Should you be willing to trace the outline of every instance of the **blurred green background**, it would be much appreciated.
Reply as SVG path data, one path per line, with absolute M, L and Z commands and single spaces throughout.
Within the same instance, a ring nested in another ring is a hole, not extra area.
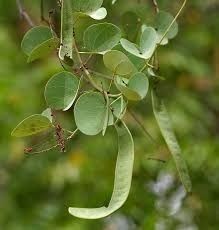
M 73 229 L 78 230 L 90 229 L 119 230 L 141 229 L 150 230 L 219 230 L 219 105 L 219 44 L 219 4 L 218 0 L 190 0 L 183 14 L 178 21 L 180 26 L 180 30 L 177 38 L 159 51 L 160 67 L 160 72 L 166 79 L 162 87 L 162 93 L 172 118 L 176 132 L 189 168 L 193 184 L 193 193 L 186 197 L 182 188 L 174 165 L 156 124 L 153 115 L 149 96 L 144 102 L 132 106 L 137 112 L 138 117 L 157 141 L 156 145 L 143 135 L 140 129 L 131 116 L 127 115 L 126 120 L 134 136 L 135 146 L 135 163 L 132 187 L 128 200 L 122 208 L 110 217 L 100 220 L 89 221 L 77 219 L 69 215 L 67 210 L 68 206 L 91 207 L 106 205 L 110 198 L 113 186 L 114 170 L 117 150 L 115 133 L 110 129 L 105 137 L 87 137 L 79 134 L 69 145 L 68 150 L 65 154 L 56 151 L 52 151 L 35 156 L 27 157 L 23 152 L 25 145 L 24 141 L 10 137 L 11 130 L 24 118 L 32 114 L 42 112 L 46 107 L 43 96 L 44 85 L 51 76 L 62 69 L 55 56 L 27 65 L 25 56 L 20 49 L 20 43 L 23 35 L 29 29 L 25 21 L 20 19 L 14 0 L 0 0 L 0 161 L 0 230 L 42 230 L 46 229 L 63 230 Z M 148 17 L 153 11 L 150 0 L 119 0 L 114 9 L 118 14 L 111 14 L 110 0 L 103 1 L 112 18 L 106 19 L 119 22 L 120 16 L 125 12 L 136 8 L 142 16 Z M 40 22 L 40 0 L 27 1 L 23 3 L 36 24 Z M 157 0 L 161 9 L 174 13 L 179 7 L 180 1 Z M 70 110 L 67 114 L 58 114 L 63 126 L 70 129 L 74 129 L 73 114 Z M 148 160 L 148 156 L 167 160 L 165 164 L 158 161 Z M 55 1 L 47 1 L 48 9 L 53 6 Z

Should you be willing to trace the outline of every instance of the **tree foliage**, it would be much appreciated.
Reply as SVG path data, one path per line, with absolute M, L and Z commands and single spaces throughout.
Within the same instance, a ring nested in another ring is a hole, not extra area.
M 108 22 L 98 23 L 94 22 L 83 31 L 77 31 L 77 33 L 83 33 L 83 47 L 78 46 L 78 42 L 75 36 L 75 32 L 74 25 L 76 20 L 80 22 L 80 18 L 75 20 L 74 14 L 82 13 L 89 16 L 93 15 L 92 19 L 104 19 L 101 17 L 94 17 L 101 12 L 102 1 L 89 1 L 79 0 L 75 1 L 67 0 L 61 0 L 60 13 L 61 29 L 60 37 L 56 34 L 51 23 L 49 23 L 49 27 L 40 26 L 32 28 L 26 33 L 22 42 L 22 49 L 29 56 L 28 62 L 44 57 L 53 49 L 59 49 L 58 56 L 58 57 L 64 68 L 69 68 L 64 72 L 58 73 L 50 79 L 45 88 L 45 96 L 48 107 L 51 109 L 51 115 L 54 116 L 54 110 L 61 110 L 65 111 L 74 107 L 74 117 L 77 128 L 67 139 L 71 139 L 77 130 L 87 135 L 96 135 L 100 133 L 105 136 L 108 126 L 113 124 L 118 132 L 119 139 L 118 156 L 116 169 L 113 195 L 107 208 L 93 209 L 84 209 L 70 208 L 69 211 L 72 215 L 83 218 L 93 219 L 107 216 L 118 209 L 125 201 L 129 192 L 131 182 L 133 163 L 133 150 L 132 137 L 126 138 L 119 138 L 125 135 L 131 135 L 128 129 L 124 124 L 120 134 L 118 124 L 121 124 L 122 117 L 114 115 L 110 100 L 111 98 L 120 99 L 126 103 L 120 103 L 120 116 L 127 107 L 130 101 L 141 101 L 146 97 L 149 89 L 149 79 L 152 88 L 157 86 L 159 79 L 157 76 L 156 55 L 159 46 L 167 44 L 169 39 L 173 38 L 177 35 L 178 27 L 176 21 L 186 2 L 186 0 L 175 17 L 165 12 L 159 11 L 154 18 L 154 29 L 151 25 L 143 23 L 138 31 L 139 41 L 136 43 L 131 42 L 124 38 L 121 30 L 118 26 Z M 182 182 L 187 192 L 191 192 L 191 184 L 186 164 L 181 155 L 181 151 L 168 117 L 163 105 L 161 105 L 157 96 L 153 93 L 152 99 L 154 112 L 163 136 L 166 141 L 169 148 L 172 153 Z M 65 143 L 62 128 L 54 118 L 51 121 L 42 114 L 29 117 L 19 124 L 12 133 L 12 136 L 27 136 L 42 132 L 54 125 L 57 139 L 57 144 L 63 152 L 65 149 Z M 89 70 L 87 63 L 93 55 L 103 55 L 103 64 L 112 72 L 108 86 L 104 86 L 101 80 L 101 84 L 97 84 Z M 144 60 L 144 64 L 141 69 L 126 56 L 125 52 Z M 88 92 L 84 92 L 86 88 L 82 86 L 86 81 L 90 83 L 91 87 Z M 112 50 L 121 43 L 123 51 Z M 82 54 L 90 54 L 89 58 L 85 61 Z M 34 153 L 32 148 L 28 148 L 27 152 Z M 60 41 L 59 48 L 57 42 L 58 38 Z M 118 90 L 115 94 L 114 87 Z M 110 122 L 110 114 L 113 118 Z M 48 124 L 44 124 L 46 118 Z M 78 67 L 80 73 L 76 72 Z M 124 149 L 120 146 L 127 146 Z
M 159 57 L 159 70 L 152 67 L 157 65 L 157 61 L 152 59 L 144 73 L 150 84 L 149 91 L 140 103 L 126 98 L 124 90 L 122 97 L 105 99 L 103 91 L 93 90 L 78 59 L 74 48 L 72 55 L 74 61 L 66 56 L 61 60 L 67 74 L 72 74 L 81 82 L 74 103 L 68 111 L 62 112 L 73 98 L 72 94 L 68 97 L 68 89 L 66 94 L 57 93 L 58 97 L 66 98 L 66 104 L 51 115 L 51 110 L 46 108 L 52 106 L 43 101 L 43 86 L 59 73 L 63 75 L 63 70 L 56 55 L 57 47 L 61 49 L 60 38 L 61 19 L 59 6 L 49 1 L 45 1 L 44 16 L 46 20 L 40 24 L 50 29 L 48 12 L 52 8 L 56 8 L 50 15 L 53 36 L 58 38 L 58 44 L 54 50 L 54 55 L 43 53 L 41 60 L 36 60 L 28 65 L 24 64 L 24 57 L 16 45 L 28 27 L 26 20 L 19 20 L 15 5 L 9 2 L 1 2 L 0 28 L 1 66 L 1 125 L 2 129 L 1 144 L 1 204 L 5 211 L 0 214 L 0 225 L 4 229 L 30 229 L 34 226 L 38 229 L 102 229 L 111 226 L 122 226 L 128 221 L 130 228 L 155 229 L 155 226 L 164 226 L 168 229 L 196 227 L 202 229 L 212 229 L 219 224 L 216 218 L 217 170 L 218 165 L 217 156 L 218 149 L 217 140 L 217 84 L 212 60 L 217 60 L 217 31 L 214 4 L 207 1 L 203 3 L 192 0 L 180 20 L 180 33 L 175 40 L 163 39 L 162 45 L 169 43 L 169 46 L 160 46 L 155 56 Z M 112 1 L 105 0 L 102 6 L 107 10 L 108 16 L 102 21 L 93 21 L 91 12 L 74 12 L 73 17 L 74 27 L 73 34 L 82 60 L 98 88 L 107 91 L 113 76 L 126 90 L 130 88 L 130 81 L 134 75 L 140 73 L 145 64 L 145 60 L 128 52 L 120 43 L 104 54 L 94 54 L 89 58 L 91 53 L 84 45 L 83 32 L 92 25 L 106 22 L 116 25 L 122 31 L 122 38 L 135 44 L 139 50 L 141 33 L 146 28 L 153 28 L 157 31 L 154 21 L 156 17 L 154 8 L 150 7 L 150 2 L 117 0 L 112 6 Z M 131 193 L 123 208 L 109 218 L 92 222 L 71 217 L 67 212 L 68 205 L 83 207 L 108 207 L 113 181 L 113 171 L 116 161 L 115 154 L 117 150 L 116 131 L 113 124 L 121 119 L 126 122 L 134 138 L 135 144 L 135 160 Z M 193 194 L 189 196 L 173 210 L 172 203 L 179 204 L 176 200 L 184 198 L 184 194 L 179 188 L 180 184 L 178 180 L 180 176 L 173 165 L 174 161 L 169 158 L 165 144 L 161 139 L 152 112 L 149 92 L 152 88 L 156 90 L 160 100 L 164 100 L 173 120 L 173 126 L 176 132 L 191 173 L 193 184 Z M 73 108 L 80 96 L 89 92 L 102 94 L 106 107 L 104 120 L 100 134 L 94 137 L 81 135 L 74 136 L 71 130 L 76 129 Z M 8 130 L 20 120 L 30 114 L 37 114 L 44 109 L 43 116 L 47 117 L 52 125 L 49 129 L 24 139 L 8 138 Z M 30 15 L 34 25 L 39 25 L 39 6 L 38 2 L 24 1 L 24 9 Z M 67 153 L 60 155 L 56 150 L 33 158 L 22 154 L 25 145 L 28 154 L 47 151 L 55 146 L 63 150 L 63 140 L 56 142 L 59 134 L 64 138 Z M 122 54 L 122 64 L 105 64 L 103 57 L 113 51 L 120 51 L 129 59 L 128 63 Z M 174 16 L 179 4 L 166 1 L 158 1 L 159 9 L 171 11 Z M 149 131 L 152 138 L 145 139 L 138 128 Z M 110 94 L 118 94 L 118 84 L 112 84 Z M 157 189 L 166 182 L 170 183 L 166 192 Z M 143 122 L 146 128 L 138 125 L 130 114 L 134 114 L 138 121 Z M 116 67 L 119 66 L 119 77 L 113 75 Z M 126 65 L 130 67 L 127 74 L 122 75 Z M 181 218 L 181 214 L 187 215 L 186 219 Z M 129 65 L 129 61 L 134 65 L 134 69 Z M 12 216 L 13 209 L 18 211 Z M 148 156 L 156 160 L 147 160 Z M 159 40 L 163 34 L 157 36 Z M 73 139 L 67 139 L 73 135 Z

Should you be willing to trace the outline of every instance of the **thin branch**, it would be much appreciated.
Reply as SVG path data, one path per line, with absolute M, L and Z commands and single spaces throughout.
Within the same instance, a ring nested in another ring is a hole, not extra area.
M 21 18 L 25 19 L 30 26 L 30 27 L 34 27 L 34 24 L 32 20 L 28 14 L 23 7 L 20 0 L 16 0 L 17 8 L 18 6 L 19 13 L 21 17 Z
M 101 92 L 102 90 L 93 80 L 89 72 L 85 67 L 81 57 L 77 46 L 76 43 L 75 39 L 73 39 L 73 46 L 75 50 L 77 57 L 80 63 L 82 69 L 90 82 L 93 87 L 97 89 L 97 90 Z
M 91 75 L 89 71 L 85 66 L 83 62 L 80 54 L 76 43 L 75 38 L 73 38 L 73 46 L 75 50 L 79 63 L 80 61 L 81 68 L 85 74 L 91 85 L 97 90 L 101 92 L 102 92 L 102 88 L 98 86 L 94 80 L 93 80 Z M 117 97 L 121 95 L 122 94 L 108 94 L 108 97 Z
M 93 56 L 93 54 L 90 54 L 86 61 L 85 61 L 84 65 L 87 65 L 89 61 L 90 61 Z
M 129 113 L 133 118 L 142 130 L 145 135 L 151 140 L 153 144 L 157 145 L 157 142 L 147 130 L 146 128 L 139 119 L 133 111 L 129 109 L 128 111 Z
M 64 130 L 71 134 L 67 139 L 68 140 L 70 140 L 74 138 L 76 134 L 79 130 L 79 129 L 74 130 L 73 132 L 68 130 Z
M 164 33 L 161 39 L 157 45 L 152 55 L 151 56 L 151 57 L 147 62 L 142 68 L 140 71 L 143 72 L 145 70 L 152 59 L 154 55 L 157 50 L 157 49 L 161 44 L 165 38 L 167 34 L 180 15 L 182 12 L 187 2 L 187 0 L 184 0 L 179 10 L 174 18 Z
M 185 6 L 187 2 L 187 0 L 184 0 L 184 1 L 178 12 L 169 26 L 166 30 L 161 39 L 158 45 L 160 45 L 163 41 L 169 31 L 180 15 Z
M 152 3 L 154 7 L 156 13 L 159 13 L 159 8 L 158 4 L 156 0 L 152 0 Z

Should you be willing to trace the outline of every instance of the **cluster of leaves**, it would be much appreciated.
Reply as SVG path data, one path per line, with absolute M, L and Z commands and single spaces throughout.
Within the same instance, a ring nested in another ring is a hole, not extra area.
M 131 184 L 134 155 L 134 145 L 132 136 L 123 119 L 130 101 L 141 101 L 148 95 L 150 81 L 152 96 L 152 101 L 154 113 L 162 134 L 172 154 L 182 182 L 187 191 L 191 192 L 191 184 L 188 173 L 187 167 L 181 155 L 181 151 L 173 131 L 169 117 L 164 104 L 157 94 L 157 84 L 161 78 L 157 75 L 156 60 L 156 50 L 161 45 L 166 45 L 169 39 L 174 38 L 179 30 L 175 18 L 168 13 L 161 11 L 157 14 L 151 24 L 142 24 L 134 41 L 127 40 L 122 30 L 117 26 L 109 22 L 93 23 L 83 30 L 79 20 L 89 17 L 95 20 L 103 20 L 107 14 L 106 8 L 101 7 L 104 0 L 61 0 L 61 26 L 60 37 L 56 34 L 51 23 L 50 27 L 38 26 L 31 29 L 25 34 L 21 46 L 23 51 L 28 55 L 28 63 L 44 57 L 53 51 L 58 49 L 57 55 L 65 71 L 55 74 L 48 82 L 45 88 L 45 98 L 48 108 L 41 114 L 32 115 L 24 120 L 13 130 L 12 135 L 18 137 L 34 136 L 45 132 L 54 134 L 56 142 L 52 147 L 59 147 L 64 151 L 65 140 L 72 139 L 75 133 L 79 131 L 86 135 L 96 135 L 100 133 L 104 136 L 109 126 L 114 126 L 118 136 L 118 151 L 113 194 L 108 206 L 94 209 L 69 208 L 70 214 L 77 217 L 91 219 L 101 218 L 109 215 L 122 206 L 127 199 Z M 54 110 L 66 111 L 73 108 L 77 129 L 73 131 L 63 130 L 54 117 Z M 92 57 L 97 55 L 102 55 L 103 68 L 107 69 L 107 75 L 89 69 L 87 64 Z M 25 150 L 29 153 L 34 153 L 51 149 L 51 145 L 48 149 L 42 150 L 31 148 Z M 95 78 L 97 74 L 101 79 Z M 82 46 L 80 37 L 82 36 Z

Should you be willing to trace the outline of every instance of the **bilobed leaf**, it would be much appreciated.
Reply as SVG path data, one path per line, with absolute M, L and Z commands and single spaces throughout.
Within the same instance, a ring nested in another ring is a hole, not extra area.
M 136 70 L 135 71 L 137 71 L 137 70 L 143 68 L 141 67 L 145 65 L 145 60 L 132 54 L 124 49 L 121 44 L 119 44 L 113 48 L 113 50 L 117 50 L 123 52 L 128 58 L 132 63 L 134 66 Z
M 61 43 L 59 51 L 59 57 L 61 60 L 65 60 L 65 57 L 72 59 L 72 55 L 73 39 L 73 19 L 72 4 L 71 0 L 62 0 L 61 15 Z
M 168 44 L 168 39 L 166 36 L 162 41 L 160 40 L 162 39 L 162 35 L 158 33 L 155 34 L 157 34 L 156 38 L 157 36 L 157 42 L 155 43 L 160 43 L 160 45 L 164 45 Z M 141 27 L 141 32 L 143 33 L 145 29 L 149 28 L 148 27 L 147 25 L 143 24 Z M 161 41 L 161 43 L 159 42 Z
M 96 11 L 102 6 L 103 2 L 103 0 L 72 0 L 72 2 L 73 10 L 77 12 L 88 13 Z
M 69 72 L 64 71 L 53 76 L 48 82 L 45 88 L 45 93 L 44 93 L 47 104 L 50 108 L 57 110 L 63 110 L 65 111 L 69 109 L 73 104 L 77 96 L 79 89 L 80 82 L 78 78 L 76 76 Z
M 147 77 L 146 78 L 145 74 L 138 72 L 139 73 L 135 73 L 130 79 L 128 83 L 128 87 L 132 90 L 136 92 L 140 95 L 141 99 L 145 98 L 148 92 L 149 86 L 149 81 Z
M 88 15 L 92 18 L 96 20 L 100 20 L 104 19 L 107 15 L 107 10 L 103 7 L 102 7 L 97 10 L 86 14 Z
M 121 33 L 120 29 L 116 26 L 110 23 L 99 23 L 101 24 L 96 24 L 92 25 L 85 30 L 84 35 L 84 45 L 87 50 L 91 52 L 101 53 L 105 51 L 110 50 L 116 45 L 118 44 L 121 38 Z
M 132 73 L 135 68 L 126 55 L 120 51 L 115 50 L 111 50 L 104 54 L 103 59 L 105 66 L 110 70 L 116 75 L 127 75 L 131 73 Z
M 89 93 L 85 93 L 81 96 L 80 96 L 75 105 L 74 110 L 74 115 L 76 124 L 79 130 L 83 133 L 87 135 L 96 135 L 102 131 L 104 126 L 104 124 L 107 108 L 105 100 L 103 94 L 95 92 L 87 92 Z
M 145 59 L 149 59 L 152 55 L 153 54 L 156 47 L 157 41 L 157 34 L 155 30 L 151 27 L 145 27 L 143 31 L 140 38 L 140 42 L 139 46 L 125 39 L 121 39 L 120 42 L 122 46 L 125 50 L 138 57 Z
M 147 77 L 142 73 L 139 72 L 132 75 L 132 77 L 128 80 L 124 78 L 118 77 L 116 77 L 116 81 L 115 82 L 116 86 L 122 93 L 127 99 L 135 101 L 142 100 L 147 94 L 149 86 L 149 82 Z
M 11 135 L 15 137 L 24 137 L 33 135 L 39 133 L 48 129 L 52 127 L 53 126 L 50 120 L 46 117 L 42 115 L 38 114 L 34 115 L 33 115 L 25 119 L 17 125 L 17 127 L 12 131 Z
M 136 56 L 144 59 L 144 57 L 141 53 L 138 46 L 134 43 L 131 42 L 126 39 L 121 39 L 120 42 L 123 48 L 128 52 Z
M 30 62 L 42 57 L 43 57 L 51 53 L 58 45 L 58 38 L 54 37 L 53 33 L 49 27 L 42 26 L 38 26 L 29 30 L 25 35 L 22 41 L 21 46 L 21 47 L 23 51 L 28 57 L 28 62 Z
M 116 127 L 117 132 L 118 136 L 118 154 L 116 166 L 115 173 L 114 187 L 111 199 L 109 203 L 108 207 L 92 208 L 69 208 L 69 213 L 76 217 L 80 218 L 89 219 L 97 219 L 105 217 L 111 214 L 117 210 L 123 205 L 127 198 L 130 190 L 132 177 L 132 173 L 134 160 L 134 145 L 132 137 L 130 132 L 124 123 L 120 122 Z
M 162 11 L 160 11 L 156 16 L 155 21 L 155 25 L 154 25 L 156 29 L 158 34 L 159 34 L 160 38 L 162 38 L 167 29 L 174 19 L 174 17 L 170 14 L 166 12 Z M 177 22 L 174 22 L 174 23 L 168 32 L 166 36 L 167 39 L 171 39 L 175 37 L 177 35 L 178 31 L 178 26 Z
M 167 37 L 165 37 L 163 38 L 163 35 L 160 34 L 157 34 L 157 44 L 160 44 L 160 45 L 167 45 L 169 41 Z M 162 38 L 163 38 L 163 39 Z M 162 40 L 161 39 L 162 39 Z
M 176 166 L 177 169 L 182 182 L 187 192 L 191 192 L 192 187 L 190 178 L 186 163 L 182 156 L 182 153 L 179 145 L 173 130 L 171 122 L 168 113 L 164 104 L 161 99 L 158 98 L 155 91 L 152 91 L 152 102 L 154 114 L 162 134 L 166 142 L 175 162 Z
M 150 58 L 152 55 L 156 47 L 157 39 L 157 34 L 155 30 L 151 27 L 146 27 L 148 28 L 145 28 L 141 36 L 140 41 L 140 45 L 139 47 L 140 51 L 144 57 L 146 59 Z
M 137 101 L 141 99 L 139 94 L 133 90 L 129 89 L 128 86 L 128 79 L 120 77 L 117 76 L 115 79 L 115 84 L 118 90 L 129 100 L 133 101 Z
M 129 88 L 128 85 L 128 79 L 119 77 L 116 77 L 115 82 L 116 88 L 117 86 L 118 90 L 120 90 L 123 95 L 129 100 L 137 101 L 142 99 L 141 98 L 139 94 L 135 91 Z

